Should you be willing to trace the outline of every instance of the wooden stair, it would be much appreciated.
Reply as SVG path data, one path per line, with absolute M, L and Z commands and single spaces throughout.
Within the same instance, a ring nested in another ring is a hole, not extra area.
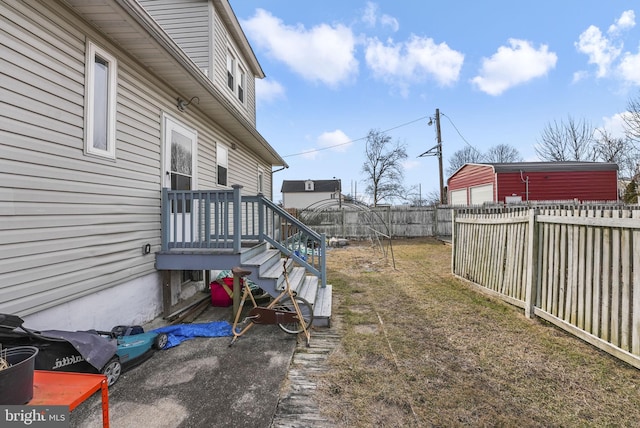
M 303 298 L 312 305 L 314 314 L 313 326 L 330 327 L 332 298 L 332 287 L 328 283 L 326 287 L 319 287 L 319 281 L 316 276 L 308 275 L 303 267 L 295 266 L 292 260 L 282 258 L 280 251 L 269 248 L 263 243 L 243 252 L 240 265 L 243 269 L 253 272 L 247 277 L 272 296 L 276 296 L 286 287 L 284 272 L 285 264 L 290 287 L 299 296 Z

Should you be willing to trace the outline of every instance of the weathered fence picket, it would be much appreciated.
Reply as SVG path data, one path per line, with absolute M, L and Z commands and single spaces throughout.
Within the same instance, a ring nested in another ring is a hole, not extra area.
M 539 316 L 640 369 L 640 209 L 632 208 L 589 206 L 568 208 L 533 208 L 528 211 L 518 210 L 512 212 L 486 213 L 455 211 L 452 220 L 452 273 L 477 285 L 484 291 L 525 309 L 526 316 Z

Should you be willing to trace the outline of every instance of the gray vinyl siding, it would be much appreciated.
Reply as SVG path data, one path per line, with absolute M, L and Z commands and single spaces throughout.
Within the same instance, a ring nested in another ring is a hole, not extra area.
M 210 69 L 209 54 L 209 36 L 210 32 L 209 23 L 209 6 L 207 0 L 139 0 L 139 2 L 154 19 L 201 69 Z
M 212 51 L 214 68 L 213 73 L 213 81 L 232 102 L 235 107 L 246 117 L 253 126 L 256 126 L 255 96 L 255 77 L 247 66 L 246 61 L 241 55 L 219 15 L 214 9 L 213 22 L 213 47 Z M 247 74 L 246 79 L 246 98 L 244 103 L 241 103 L 235 95 L 229 89 L 227 85 L 227 80 L 226 59 L 229 48 L 231 48 L 237 59 L 243 66 Z
M 141 247 L 148 242 L 157 250 L 160 244 L 159 231 L 160 158 L 158 113 L 132 101 L 138 98 L 136 91 L 149 93 L 149 88 L 140 91 L 128 71 L 127 63 L 116 50 L 97 37 L 91 39 L 118 56 L 117 134 L 116 161 L 84 155 L 84 80 L 85 34 L 77 29 L 83 25 L 67 14 L 64 21 L 58 15 L 31 8 L 29 2 L 2 2 L 0 6 L 2 19 L 0 42 L 4 53 L 0 62 L 0 96 L 4 105 L 0 112 L 0 300 L 2 311 L 24 315 L 148 274 L 155 270 L 153 255 L 142 256 Z
M 256 122 L 255 101 L 255 79 L 246 65 L 246 60 L 240 56 L 238 60 L 243 64 L 247 74 L 246 79 L 245 102 L 241 103 L 235 95 L 228 89 L 226 81 L 226 54 L 228 47 L 232 46 L 236 55 L 240 55 L 226 27 L 213 6 L 206 0 L 140 0 L 140 3 L 156 21 L 174 40 L 181 48 L 202 70 L 206 70 L 208 76 L 242 114 L 255 126 Z M 212 55 L 214 60 L 209 60 Z
M 198 132 L 197 186 L 201 189 L 216 189 L 216 142 L 220 141 L 229 147 L 235 142 L 237 150 L 229 150 L 229 183 L 244 185 L 243 194 L 256 194 L 257 165 L 263 164 L 265 187 L 271 197 L 271 167 L 199 112 L 196 106 L 181 114 L 175 107 L 175 91 L 156 79 L 123 52 L 100 37 L 69 11 L 56 4 L 32 1 L 0 2 L 0 93 L 0 112 L 0 312 L 27 315 L 155 272 L 155 252 L 160 249 L 160 201 L 162 161 L 161 115 L 166 112 Z M 118 58 L 116 160 L 84 155 L 84 104 L 85 42 L 88 38 Z M 142 255 L 142 246 L 151 244 L 151 254 Z

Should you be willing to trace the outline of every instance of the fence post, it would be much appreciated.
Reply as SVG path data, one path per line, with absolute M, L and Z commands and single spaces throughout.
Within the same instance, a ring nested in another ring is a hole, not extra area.
M 457 255 L 456 244 L 456 223 L 457 211 L 454 209 L 451 210 L 452 223 L 451 242 L 452 246 L 451 267 L 451 271 L 454 275 L 456 272 L 455 267 L 455 263 Z
M 538 261 L 538 240 L 536 210 L 531 208 L 529 211 L 528 243 L 527 254 L 528 254 L 527 265 L 528 270 L 527 275 L 525 297 L 525 316 L 528 318 L 533 318 L 535 314 L 537 283 Z
M 241 248 L 242 220 L 241 194 L 241 190 L 243 186 L 236 184 L 232 185 L 233 191 L 233 249 L 234 253 L 240 253 Z
M 433 212 L 432 219 L 432 235 L 433 237 L 437 237 L 439 236 L 438 231 L 439 227 L 438 220 L 439 215 L 438 210 L 438 205 L 433 203 L 432 207 L 433 209 L 432 214 Z

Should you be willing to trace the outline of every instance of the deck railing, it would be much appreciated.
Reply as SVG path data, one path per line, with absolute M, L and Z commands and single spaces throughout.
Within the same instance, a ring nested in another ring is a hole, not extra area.
M 205 249 L 218 250 L 225 249 L 239 254 L 243 246 L 265 242 L 277 249 L 321 280 L 321 286 L 326 287 L 326 239 L 324 234 L 319 234 L 262 195 L 250 196 L 242 196 L 241 192 L 242 186 L 235 185 L 232 190 L 171 190 L 164 188 L 162 192 L 162 252 L 168 252 L 175 249 Z

